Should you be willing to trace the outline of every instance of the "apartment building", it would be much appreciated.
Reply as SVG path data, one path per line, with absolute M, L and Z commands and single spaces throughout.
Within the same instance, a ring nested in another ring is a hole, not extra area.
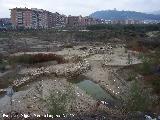
M 61 27 L 65 27 L 67 23 L 68 17 L 65 15 L 59 15 L 59 22 Z
M 79 25 L 82 26 L 92 25 L 95 24 L 95 20 L 92 18 L 88 16 L 84 17 L 81 17 Z
M 141 20 L 137 20 L 127 19 L 125 20 L 112 20 L 111 23 L 114 24 L 125 24 L 123 25 L 127 24 L 125 25 L 130 24 L 143 24 L 143 21 Z
M 31 28 L 32 26 L 32 11 L 30 9 L 26 8 L 15 8 L 11 9 L 11 22 L 14 28 L 22 28 L 20 27 L 24 28 L 23 27 L 27 28 Z
M 52 20 L 53 27 L 64 27 L 67 23 L 67 16 L 59 14 L 58 12 L 54 12 L 56 13 L 52 13 L 52 17 L 53 21 Z
M 82 16 L 73 16 L 69 15 L 67 21 L 67 25 L 70 26 L 80 26 L 82 21 Z
M 86 17 L 78 16 L 68 16 L 67 24 L 68 26 L 72 26 L 76 27 L 74 26 L 84 27 L 88 25 L 102 24 L 106 22 L 104 21 L 99 19 L 95 19 L 91 17 L 87 16 Z
M 52 23 L 51 24 L 51 20 L 50 16 L 51 18 L 51 13 L 48 11 L 41 9 L 34 8 L 30 9 L 32 10 L 32 27 L 35 28 L 46 28 L 44 29 L 49 28 L 50 28 Z
M 9 28 L 13 27 L 11 26 L 12 24 L 11 23 L 11 19 L 7 18 L 0 18 L 0 28 L 7 28 L 5 29 Z
M 85 26 L 90 25 L 97 24 L 101 23 L 101 20 L 97 20 L 90 17 L 75 16 L 71 16 L 71 15 L 67 17 L 67 16 L 59 14 L 58 12 L 53 13 L 42 9 L 32 8 L 31 9 L 25 8 L 14 8 L 9 10 L 11 10 L 11 22 L 14 28 L 18 28 L 33 29 L 46 29 L 56 27 L 65 27 L 66 25 L 70 27 Z
M 9 10 L 11 10 L 11 21 L 15 29 L 16 28 L 28 28 L 39 29 L 43 28 L 45 29 L 59 26 L 60 27 L 64 27 L 67 23 L 67 16 L 63 15 L 60 14 L 56 12 L 57 13 L 53 13 L 42 9 L 32 8 L 31 9 L 25 8 L 14 8 Z
M 9 10 L 11 10 L 11 20 L 12 24 L 14 27 L 15 28 L 26 28 L 30 29 L 31 28 L 35 29 L 40 28 L 48 28 L 52 27 L 52 13 L 48 11 L 41 9 L 34 8 L 30 9 L 26 8 L 14 8 Z

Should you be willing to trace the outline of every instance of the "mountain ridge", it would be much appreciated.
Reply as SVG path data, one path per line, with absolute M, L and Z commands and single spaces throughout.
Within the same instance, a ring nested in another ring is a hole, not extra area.
M 155 11 L 149 12 L 149 14 L 160 15 L 160 10 Z
M 108 20 L 123 20 L 128 19 L 143 20 L 160 20 L 160 15 L 149 14 L 140 12 L 132 11 L 125 11 L 109 10 L 100 10 L 102 11 L 97 11 L 89 15 L 90 16 L 94 18 Z

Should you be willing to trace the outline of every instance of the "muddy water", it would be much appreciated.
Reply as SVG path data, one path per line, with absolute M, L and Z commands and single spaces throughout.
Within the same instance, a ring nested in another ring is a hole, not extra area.
M 108 93 L 97 84 L 93 82 L 90 80 L 84 80 L 80 81 L 77 83 L 76 84 L 79 88 L 83 90 L 89 95 L 92 97 L 94 98 L 92 99 L 99 100 L 109 100 L 107 99 L 112 100 L 114 100 L 114 98 Z

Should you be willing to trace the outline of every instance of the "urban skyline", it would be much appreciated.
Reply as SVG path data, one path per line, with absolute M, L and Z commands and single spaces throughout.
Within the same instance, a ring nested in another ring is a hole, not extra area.
M 45 28 L 43 29 L 58 27 L 62 28 L 63 27 L 74 27 L 90 25 L 96 24 L 100 24 L 103 22 L 100 20 L 91 18 L 91 17 L 73 16 L 70 15 L 68 16 L 60 14 L 57 12 L 53 13 L 49 11 L 41 9 L 33 8 L 30 9 L 25 7 L 26 8 L 14 8 L 10 9 L 11 17 L 11 23 L 13 28 L 18 29 L 16 28 L 34 29 Z M 4 23 L 3 21 L 2 24 Z M 3 27 L 5 26 L 4 24 Z M 5 19 L 4 21 L 6 21 Z
M 78 15 L 87 16 L 92 13 L 99 10 L 104 10 L 117 8 L 119 10 L 126 10 L 142 12 L 150 12 L 159 10 L 160 1 L 158 0 L 131 0 L 133 1 L 127 0 L 121 0 L 120 2 L 116 0 L 108 1 L 110 0 L 94 0 L 94 2 L 90 0 L 85 1 L 75 0 L 77 1 L 69 0 L 71 1 L 63 0 L 56 1 L 52 0 L 47 0 L 43 1 L 37 0 L 30 0 L 26 1 L 22 0 L 1 0 L 0 3 L 1 10 L 0 13 L 0 18 L 9 17 L 10 17 L 10 14 L 9 9 L 17 7 L 21 7 L 24 8 L 24 7 L 31 8 L 37 8 L 42 9 L 40 8 L 53 12 L 58 12 L 62 14 L 69 15 Z M 135 7 L 136 5 L 136 9 Z
M 89 25 L 104 24 L 156 24 L 160 22 L 158 21 L 150 21 L 150 20 L 146 22 L 145 20 L 128 19 L 120 20 L 108 20 L 100 19 L 89 16 L 74 16 L 70 15 L 68 16 L 61 14 L 57 12 L 53 12 L 42 9 L 32 8 L 31 9 L 24 7 L 26 8 L 16 8 L 18 7 L 10 9 L 10 15 L 11 17 L 6 19 L 4 18 L 0 19 L 0 27 L 3 29 L 17 29 L 21 28 L 28 29 L 39 29 L 58 28 L 80 28 L 84 29 L 85 27 Z

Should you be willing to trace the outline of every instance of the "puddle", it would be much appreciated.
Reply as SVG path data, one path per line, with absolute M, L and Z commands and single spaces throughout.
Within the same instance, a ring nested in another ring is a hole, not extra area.
M 99 100 L 109 100 L 107 99 L 112 100 L 114 100 L 114 98 L 102 88 L 97 84 L 93 82 L 90 80 L 83 80 L 75 84 L 79 87 L 79 88 L 83 90 L 89 95 L 92 97 L 94 98 L 92 99 Z

